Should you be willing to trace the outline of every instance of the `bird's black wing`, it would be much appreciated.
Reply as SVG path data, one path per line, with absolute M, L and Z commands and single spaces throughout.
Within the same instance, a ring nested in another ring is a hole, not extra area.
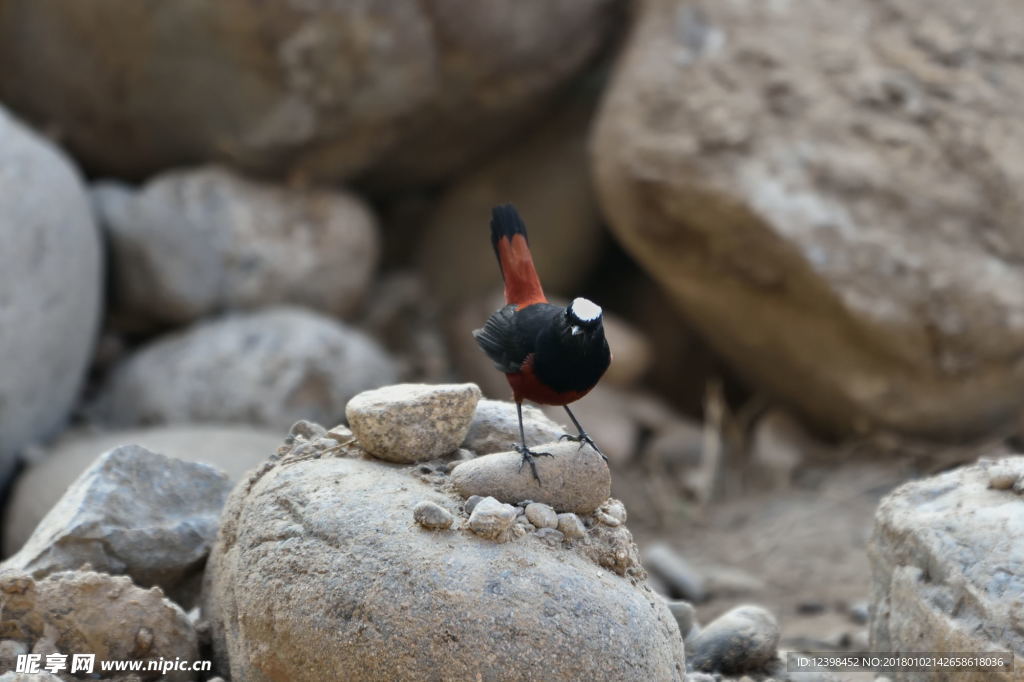
M 473 335 L 478 344 L 494 363 L 496 368 L 505 373 L 517 373 L 530 351 L 518 329 L 515 317 L 517 306 L 510 303 L 492 314 L 481 329 L 474 330 Z

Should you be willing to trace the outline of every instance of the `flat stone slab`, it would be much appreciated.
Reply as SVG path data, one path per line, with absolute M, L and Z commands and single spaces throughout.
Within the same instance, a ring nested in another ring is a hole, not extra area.
M 551 457 L 535 457 L 539 481 L 534 477 L 529 465 L 522 462 L 522 456 L 517 452 L 501 452 L 472 459 L 458 465 L 452 472 L 452 482 L 456 490 L 465 497 L 473 495 L 490 496 L 507 503 L 517 503 L 526 499 L 547 504 L 559 512 L 590 513 L 597 509 L 610 495 L 611 479 L 608 466 L 597 452 L 588 446 L 581 448 L 573 441 L 532 446 L 533 451 L 551 453 Z

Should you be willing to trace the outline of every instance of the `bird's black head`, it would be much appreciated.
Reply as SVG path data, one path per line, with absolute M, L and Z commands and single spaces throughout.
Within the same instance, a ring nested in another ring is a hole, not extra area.
M 603 331 L 603 312 L 600 306 L 585 298 L 577 297 L 565 308 L 565 322 L 570 335 L 574 337 L 590 337 L 599 331 Z

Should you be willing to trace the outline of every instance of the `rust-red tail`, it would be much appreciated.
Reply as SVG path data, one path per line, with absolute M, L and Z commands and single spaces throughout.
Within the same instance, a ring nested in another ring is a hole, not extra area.
M 521 308 L 533 304 L 547 301 L 534 266 L 529 248 L 526 228 L 514 206 L 506 204 L 492 209 L 491 229 L 493 246 L 501 269 L 505 287 L 505 301 Z

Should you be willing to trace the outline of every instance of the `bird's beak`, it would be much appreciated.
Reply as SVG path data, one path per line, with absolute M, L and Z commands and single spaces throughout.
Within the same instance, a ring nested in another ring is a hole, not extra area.
M 582 332 L 581 328 L 577 325 L 573 325 L 571 328 L 571 334 L 574 336 L 581 334 Z

